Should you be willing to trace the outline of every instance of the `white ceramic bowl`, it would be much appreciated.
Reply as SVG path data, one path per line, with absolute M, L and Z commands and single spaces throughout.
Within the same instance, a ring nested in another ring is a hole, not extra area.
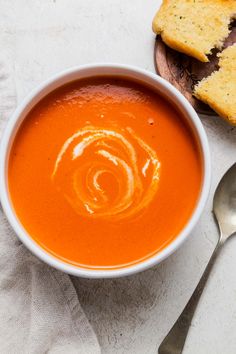
M 190 104 L 179 91 L 166 81 L 158 76 L 142 69 L 137 68 L 125 65 L 107 64 L 94 64 L 77 67 L 61 72 L 45 82 L 30 93 L 18 107 L 10 118 L 2 138 L 0 150 L 0 197 L 3 209 L 12 227 L 25 246 L 38 257 L 50 265 L 60 270 L 76 276 L 92 278 L 101 278 L 118 277 L 128 275 L 142 271 L 159 263 L 166 258 L 176 250 L 190 234 L 197 222 L 204 208 L 208 195 L 210 184 L 210 158 L 208 142 L 204 129 L 196 113 Z M 194 211 L 188 222 L 180 234 L 165 248 L 150 258 L 138 263 L 125 268 L 109 270 L 103 269 L 104 270 L 85 269 L 66 263 L 59 259 L 48 253 L 36 243 L 24 229 L 17 217 L 15 213 L 9 196 L 7 175 L 9 154 L 14 138 L 19 127 L 29 111 L 46 95 L 55 89 L 69 82 L 86 77 L 98 76 L 99 75 L 113 75 L 125 77 L 138 80 L 157 91 L 171 103 L 177 107 L 189 124 L 198 141 L 202 157 L 203 169 L 203 181 L 198 201 Z

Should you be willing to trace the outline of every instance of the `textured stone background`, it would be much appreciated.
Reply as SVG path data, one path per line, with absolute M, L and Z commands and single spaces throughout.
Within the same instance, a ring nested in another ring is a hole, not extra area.
M 0 0 L 0 40 L 1 56 L 7 57 L 15 82 L 19 101 L 37 84 L 52 74 L 71 66 L 93 62 L 116 62 L 136 65 L 154 72 L 153 57 L 154 36 L 151 30 L 151 20 L 161 1 L 154 0 Z M 212 189 L 208 204 L 195 231 L 181 249 L 160 265 L 141 274 L 122 279 L 112 280 L 96 280 L 74 279 L 80 300 L 87 315 L 97 334 L 104 353 L 154 354 L 164 336 L 179 314 L 192 292 L 208 260 L 217 240 L 217 230 L 211 214 L 212 194 L 222 174 L 236 159 L 236 130 L 230 127 L 216 117 L 201 117 L 209 138 L 213 164 Z M 236 354 L 236 239 L 232 239 L 224 249 L 211 277 L 193 322 L 184 353 L 189 354 Z

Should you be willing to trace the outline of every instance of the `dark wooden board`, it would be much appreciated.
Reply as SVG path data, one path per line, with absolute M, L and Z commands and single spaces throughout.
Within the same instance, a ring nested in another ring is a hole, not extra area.
M 197 112 L 209 115 L 215 115 L 216 113 L 207 105 L 195 98 L 192 94 L 194 85 L 203 78 L 209 76 L 214 71 L 218 69 L 218 60 L 217 53 L 220 51 L 214 50 L 211 56 L 209 56 L 209 62 L 203 63 L 195 59 L 172 49 L 165 45 L 160 36 L 157 36 L 155 44 L 154 60 L 157 73 L 168 81 L 178 89 L 188 100 Z M 236 43 L 236 20 L 232 26 L 232 30 L 229 36 L 224 43 L 223 49 L 235 43 Z

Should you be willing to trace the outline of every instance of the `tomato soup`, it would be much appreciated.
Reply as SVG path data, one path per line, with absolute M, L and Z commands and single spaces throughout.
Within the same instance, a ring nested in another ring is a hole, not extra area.
M 14 140 L 9 159 L 8 176 L 10 196 L 16 215 L 27 232 L 43 249 L 66 262 L 88 268 L 103 268 L 124 267 L 141 261 L 155 254 L 169 244 L 185 226 L 195 207 L 201 189 L 202 177 L 201 157 L 196 140 L 184 119 L 171 104 L 157 93 L 139 83 L 114 77 L 99 77 L 76 81 L 59 88 L 41 100 L 27 116 L 21 125 Z

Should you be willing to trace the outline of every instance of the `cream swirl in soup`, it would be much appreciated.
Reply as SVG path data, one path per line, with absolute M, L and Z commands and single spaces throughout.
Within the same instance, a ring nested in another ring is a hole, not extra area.
M 133 216 L 140 212 L 147 207 L 154 197 L 158 187 L 160 168 L 160 164 L 156 152 L 146 143 L 129 127 L 122 129 L 106 129 L 92 126 L 88 126 L 80 130 L 67 139 L 61 149 L 57 157 L 52 175 L 52 179 L 58 189 L 65 197 L 74 209 L 79 215 L 97 218 L 115 219 L 121 219 Z

